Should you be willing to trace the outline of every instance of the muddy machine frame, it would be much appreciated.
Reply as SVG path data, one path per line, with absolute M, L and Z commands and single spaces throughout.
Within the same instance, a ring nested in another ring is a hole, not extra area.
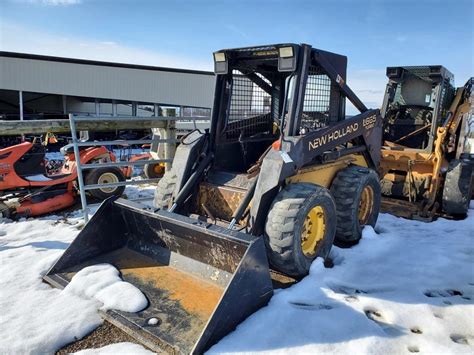
M 312 260 L 318 256 L 326 257 L 335 237 L 346 228 L 356 228 L 358 234 L 365 223 L 375 223 L 378 212 L 377 197 L 380 193 L 377 175 L 373 173 L 379 163 L 382 124 L 378 110 L 368 110 L 346 84 L 347 57 L 313 48 L 309 45 L 281 44 L 258 47 L 223 50 L 214 53 L 216 79 L 215 94 L 210 131 L 194 131 L 184 137 L 176 152 L 172 168 L 159 183 L 155 196 L 155 210 L 121 199 L 110 199 L 104 202 L 87 225 L 43 279 L 60 289 L 66 286 L 77 271 L 86 266 L 101 263 L 111 263 L 120 270 L 123 278 L 138 287 L 148 297 L 149 305 L 144 311 L 132 314 L 116 311 L 104 312 L 105 318 L 153 350 L 171 353 L 202 353 L 233 329 L 244 319 L 267 303 L 274 292 L 269 267 L 299 278 L 307 273 Z M 303 207 L 288 211 L 288 218 L 298 227 L 320 223 L 315 233 L 306 231 L 307 240 L 292 232 L 280 242 L 270 236 L 286 228 L 271 230 L 270 219 L 277 221 L 281 205 L 288 202 L 285 196 L 292 196 Z M 352 207 L 338 206 L 339 201 L 361 205 L 357 226 L 336 225 L 336 220 L 352 218 L 343 214 Z M 352 181 L 361 177 L 377 183 L 363 189 L 372 202 L 352 201 L 357 192 Z M 345 98 L 363 113 L 345 120 Z M 299 211 L 307 209 L 313 220 L 303 219 L 300 226 Z M 333 186 L 351 183 L 345 191 L 339 191 Z M 150 325 L 149 318 L 158 318 L 158 324 Z
M 381 156 L 380 173 L 382 180 L 382 210 L 403 217 L 429 221 L 439 214 L 447 216 L 462 216 L 466 214 L 472 189 L 472 157 L 464 152 L 470 128 L 469 119 L 471 108 L 473 78 L 456 90 L 453 85 L 454 77 L 445 67 L 435 66 L 387 67 L 388 82 L 381 112 L 384 119 L 384 139 Z

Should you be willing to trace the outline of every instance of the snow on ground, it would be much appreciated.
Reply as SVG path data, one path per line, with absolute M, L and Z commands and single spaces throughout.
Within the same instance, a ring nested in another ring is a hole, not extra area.
M 118 270 L 113 266 L 109 264 L 97 264 L 83 269 L 73 276 L 70 283 L 64 288 L 64 293 L 69 294 L 74 294 L 80 297 L 87 298 L 95 298 L 103 304 L 101 308 L 103 310 L 115 309 L 126 312 L 138 312 L 144 309 L 148 304 L 146 297 L 140 290 L 131 284 L 122 280 Z
M 0 307 L 1 311 L 0 322 L 0 353 L 13 354 L 52 353 L 64 345 L 87 334 L 103 322 L 96 311 L 101 305 L 97 300 L 89 300 L 73 295 L 68 295 L 42 282 L 42 277 L 67 247 L 78 232 L 75 226 L 57 220 L 57 215 L 45 218 L 15 222 L 0 222 L 0 230 L 5 234 L 0 237 Z
M 333 248 L 334 268 L 324 268 L 320 260 L 314 262 L 309 276 L 290 288 L 276 291 L 268 306 L 253 314 L 233 332 L 210 349 L 210 353 L 266 352 L 279 353 L 348 353 L 367 354 L 419 352 L 429 354 L 474 353 L 474 212 L 472 208 L 468 218 L 462 221 L 439 220 L 429 223 L 405 220 L 382 213 L 375 229 L 366 228 L 360 244 L 349 249 Z M 0 220 L 0 336 L 0 353 L 52 353 L 67 343 L 84 336 L 101 323 L 97 310 L 103 306 L 101 302 L 52 288 L 40 279 L 74 238 L 80 225 L 79 212 L 73 212 L 68 218 L 53 216 L 15 222 Z M 145 349 L 127 342 L 94 350 L 93 354 L 102 353 L 140 353 Z M 137 187 L 127 187 L 127 193 L 152 195 L 152 189 L 142 191 Z
M 73 353 L 76 355 L 108 355 L 127 354 L 140 355 L 144 355 L 155 354 L 139 345 L 131 343 L 124 342 L 120 343 L 108 345 L 101 348 L 93 349 L 88 349 L 80 351 Z
M 365 228 L 361 242 L 350 249 L 333 248 L 332 253 L 335 266 L 329 269 L 324 267 L 320 259 L 314 262 L 309 276 L 290 288 L 276 292 L 269 305 L 252 315 L 234 331 L 211 349 L 209 353 L 264 352 L 302 354 L 330 353 L 341 354 L 405 354 L 409 352 L 418 352 L 428 354 L 473 354 L 474 347 L 474 210 L 470 209 L 469 218 L 462 221 L 452 221 L 440 219 L 432 223 L 405 220 L 386 214 L 380 215 L 375 231 L 371 228 Z

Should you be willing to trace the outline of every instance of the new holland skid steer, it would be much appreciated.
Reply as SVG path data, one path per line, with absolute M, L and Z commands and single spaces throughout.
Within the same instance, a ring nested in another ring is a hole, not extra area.
M 133 314 L 109 310 L 104 317 L 153 350 L 175 353 L 201 353 L 224 336 L 249 315 L 267 303 L 273 292 L 269 266 L 285 274 L 300 277 L 308 273 L 311 263 L 317 257 L 326 258 L 335 238 L 341 242 L 354 243 L 360 238 L 363 225 L 375 225 L 380 207 L 380 185 L 376 170 L 380 159 L 382 123 L 378 110 L 368 110 L 346 84 L 346 57 L 313 48 L 308 45 L 283 44 L 224 50 L 214 53 L 216 79 L 214 103 L 210 130 L 203 132 L 196 130 L 185 136 L 177 149 L 172 168 L 159 182 L 155 195 L 155 211 L 122 199 L 110 199 L 104 203 L 44 279 L 54 286 L 64 287 L 80 268 L 98 263 L 110 263 L 117 267 L 125 280 L 137 286 L 148 298 L 149 306 L 141 312 Z M 345 98 L 363 113 L 345 120 Z
M 381 112 L 384 120 L 383 146 L 381 156 L 380 170 L 383 199 L 382 210 L 404 217 L 430 221 L 436 214 L 454 216 L 465 216 L 468 210 L 472 187 L 472 160 L 470 155 L 466 153 L 465 145 L 470 129 L 471 100 L 473 77 L 464 86 L 455 90 L 453 85 L 454 77 L 447 69 L 441 66 L 414 66 L 410 67 L 387 67 L 387 75 L 389 79 Z

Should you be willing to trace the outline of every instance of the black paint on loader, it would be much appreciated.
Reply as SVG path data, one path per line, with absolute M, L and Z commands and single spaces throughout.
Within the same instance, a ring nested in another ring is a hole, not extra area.
M 110 263 L 120 270 L 123 279 L 139 288 L 148 299 L 148 307 L 141 312 L 133 313 L 111 310 L 103 313 L 103 317 L 154 351 L 170 353 L 202 353 L 233 329 L 248 316 L 267 303 L 273 292 L 263 239 L 165 211 L 154 213 L 135 203 L 121 199 L 107 199 L 61 257 L 43 279 L 55 287 L 64 288 L 75 274 L 84 267 L 102 263 Z

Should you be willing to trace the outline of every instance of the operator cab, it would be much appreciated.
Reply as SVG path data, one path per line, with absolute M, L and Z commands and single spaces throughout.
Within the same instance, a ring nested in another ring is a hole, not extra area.
M 386 73 L 389 79 L 381 112 L 384 122 L 384 143 L 385 149 L 401 149 L 405 147 L 431 151 L 436 130 L 446 116 L 455 91 L 454 84 L 454 75 L 442 66 L 408 66 L 406 67 L 388 67 Z
M 333 82 L 318 63 L 317 56 L 323 53 L 337 71 L 341 80 L 345 81 L 347 61 L 346 57 L 336 54 L 317 50 L 307 45 L 281 44 L 269 46 L 221 50 L 214 53 L 215 71 L 218 76 L 218 84 L 215 97 L 220 99 L 216 108 L 218 117 L 213 117 L 212 127 L 215 131 L 215 153 L 217 165 L 215 169 L 239 173 L 245 173 L 254 166 L 275 141 L 279 140 L 282 132 L 287 136 L 303 135 L 341 120 L 345 118 L 345 100 L 337 84 Z

